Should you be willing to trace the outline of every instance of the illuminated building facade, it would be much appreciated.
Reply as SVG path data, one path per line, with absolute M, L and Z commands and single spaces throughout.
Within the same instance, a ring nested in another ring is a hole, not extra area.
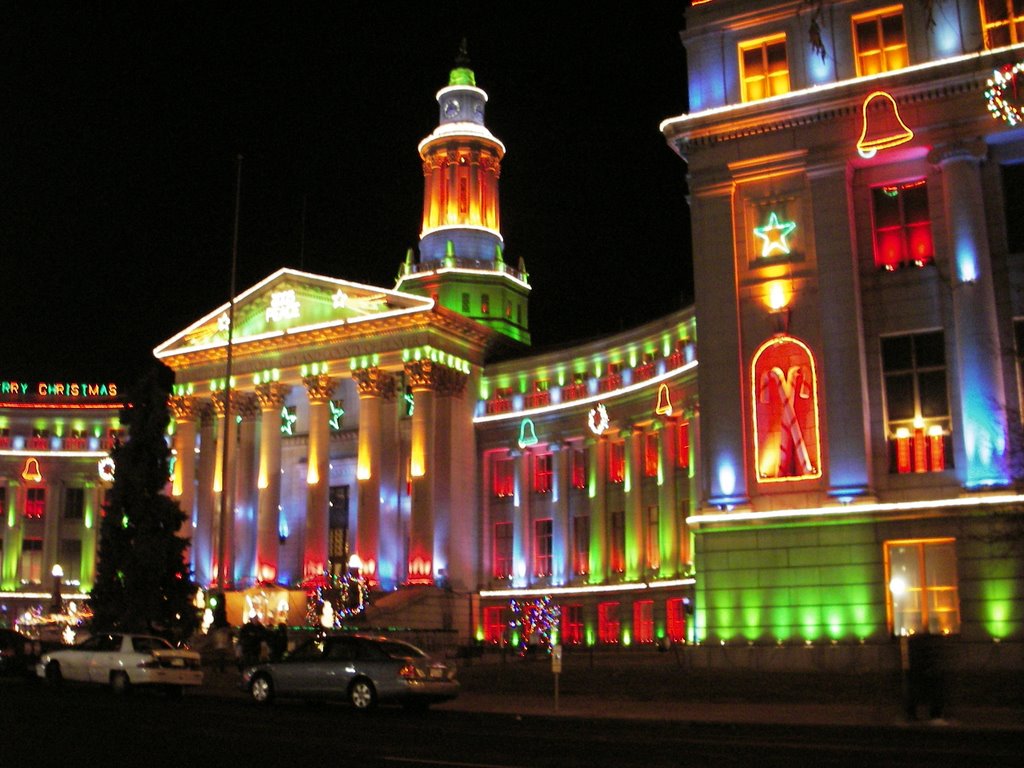
M 75 595 L 91 589 L 94 574 L 99 516 L 104 496 L 112 480 L 109 452 L 120 435 L 119 414 L 121 406 L 116 383 L 10 381 L 0 381 L 0 511 L 3 515 L 0 542 L 0 598 L 12 623 L 18 610 L 51 596 L 55 565 L 62 571 L 62 594 Z
M 282 269 L 210 313 L 154 350 L 176 372 L 173 398 L 175 470 L 170 492 L 192 516 L 192 562 L 198 583 L 237 592 L 262 582 L 293 586 L 321 573 L 345 573 L 354 554 L 375 593 L 372 610 L 404 625 L 425 620 L 402 613 L 410 594 L 464 597 L 436 623 L 491 643 L 516 640 L 503 632 L 515 601 L 552 597 L 563 604 L 566 642 L 649 643 L 666 636 L 684 640 L 693 582 L 687 515 L 693 507 L 696 373 L 694 316 L 688 309 L 615 337 L 545 355 L 523 357 L 529 338 L 527 306 L 530 287 L 523 262 L 505 263 L 497 185 L 505 148 L 483 123 L 486 95 L 463 59 L 438 94 L 439 126 L 418 146 L 424 172 L 424 203 L 419 255 L 406 257 L 393 290 Z
M 695 638 L 707 644 L 873 644 L 920 631 L 957 635 L 966 645 L 1021 638 L 1024 615 L 1024 499 L 1016 490 L 1022 471 L 1020 367 L 1024 233 L 1015 203 L 1024 182 L 1024 133 L 1019 126 L 1017 72 L 1024 57 L 1020 5 L 999 0 L 779 2 L 707 0 L 692 5 L 683 34 L 689 69 L 689 113 L 663 121 L 663 134 L 687 164 L 693 236 L 701 423 L 699 507 L 691 517 L 698 570 Z

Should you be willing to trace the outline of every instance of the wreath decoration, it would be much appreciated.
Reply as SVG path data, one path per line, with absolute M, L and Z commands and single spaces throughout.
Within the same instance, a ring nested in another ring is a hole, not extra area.
M 588 418 L 589 429 L 596 435 L 602 435 L 609 427 L 609 418 L 606 407 L 600 403 L 589 411 Z

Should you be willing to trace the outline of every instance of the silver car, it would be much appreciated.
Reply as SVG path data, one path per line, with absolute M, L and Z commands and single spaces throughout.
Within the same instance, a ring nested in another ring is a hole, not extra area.
M 454 699 L 459 691 L 455 667 L 406 642 L 378 636 L 347 634 L 318 636 L 297 647 L 279 662 L 268 662 L 249 667 L 243 671 L 241 687 L 258 703 L 267 704 L 277 696 L 307 699 L 336 698 L 349 701 L 356 709 L 367 710 L 379 703 L 398 703 L 409 708 L 426 708 L 429 704 Z

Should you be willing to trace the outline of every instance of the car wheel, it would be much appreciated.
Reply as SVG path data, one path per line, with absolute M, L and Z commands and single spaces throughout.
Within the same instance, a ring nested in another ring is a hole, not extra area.
M 364 678 L 360 678 L 355 680 L 349 687 L 349 699 L 352 705 L 357 709 L 365 711 L 371 709 L 376 705 L 377 695 L 373 684 L 368 680 Z
M 123 672 L 112 672 L 110 678 L 110 688 L 115 695 L 122 696 L 128 694 L 130 687 L 130 683 L 127 675 Z
M 250 684 L 250 694 L 255 702 L 262 705 L 268 704 L 274 699 L 274 690 L 273 683 L 269 675 L 263 674 L 258 674 L 252 680 Z
M 63 682 L 63 678 L 59 663 L 55 661 L 50 661 L 45 668 L 45 679 L 47 684 L 55 689 L 60 688 Z

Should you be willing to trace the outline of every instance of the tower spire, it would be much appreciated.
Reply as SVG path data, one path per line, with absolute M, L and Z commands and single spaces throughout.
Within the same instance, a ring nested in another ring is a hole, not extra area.
M 485 126 L 486 92 L 479 88 L 469 61 L 467 42 L 463 37 L 446 85 L 436 93 L 440 123 L 418 146 L 424 174 L 424 200 L 418 264 L 404 263 L 398 282 L 399 289 L 433 297 L 441 305 L 488 325 L 515 339 L 529 343 L 526 308 L 530 285 L 502 256 L 503 240 L 500 230 L 499 177 L 506 146 Z

